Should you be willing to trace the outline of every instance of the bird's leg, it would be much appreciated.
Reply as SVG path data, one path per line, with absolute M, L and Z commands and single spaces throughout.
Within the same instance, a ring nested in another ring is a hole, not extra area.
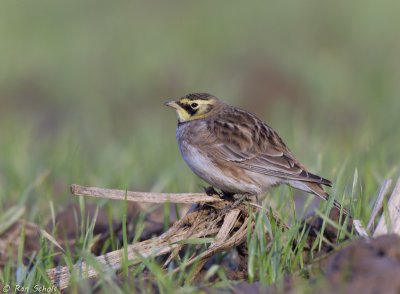
M 250 194 L 246 194 L 248 193 L 244 194 L 239 195 L 239 196 L 232 205 L 233 206 L 235 206 L 232 208 L 236 207 L 249 197 L 252 195 Z
M 237 207 L 238 206 L 245 200 L 250 196 L 252 195 L 248 194 L 243 194 L 239 195 L 239 198 L 235 199 L 233 198 L 233 194 L 228 195 L 232 197 L 230 200 L 235 200 L 229 205 L 228 205 L 222 209 L 222 214 L 224 214 L 228 211 Z

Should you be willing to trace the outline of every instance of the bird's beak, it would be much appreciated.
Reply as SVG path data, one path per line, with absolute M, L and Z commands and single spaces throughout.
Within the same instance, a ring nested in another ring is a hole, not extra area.
M 163 104 L 165 105 L 172 108 L 177 109 L 179 108 L 179 105 L 175 102 L 177 101 L 169 101 Z

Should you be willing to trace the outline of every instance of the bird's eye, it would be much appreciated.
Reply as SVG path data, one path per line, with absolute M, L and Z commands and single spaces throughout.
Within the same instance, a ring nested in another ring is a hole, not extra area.
M 191 103 L 191 106 L 194 110 L 194 108 L 198 107 L 198 104 L 196 103 Z

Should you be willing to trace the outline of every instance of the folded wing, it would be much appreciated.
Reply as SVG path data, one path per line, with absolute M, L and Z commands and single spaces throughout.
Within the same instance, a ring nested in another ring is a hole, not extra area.
M 293 180 L 316 183 L 331 186 L 331 182 L 328 180 L 308 172 L 304 166 L 296 159 L 275 131 L 256 117 L 249 113 L 241 110 L 236 109 L 235 114 L 240 110 L 240 122 L 237 117 L 230 117 L 229 113 L 225 113 L 212 121 L 209 127 L 215 128 L 212 134 L 214 134 L 214 156 L 236 164 L 242 168 L 257 173 L 277 177 L 288 180 Z

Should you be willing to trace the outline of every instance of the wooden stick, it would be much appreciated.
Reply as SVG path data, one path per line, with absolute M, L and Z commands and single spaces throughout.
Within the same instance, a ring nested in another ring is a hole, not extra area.
M 386 179 L 382 185 L 379 192 L 377 200 L 376 200 L 369 220 L 366 228 L 368 232 L 369 231 L 370 231 L 374 222 L 374 221 L 382 207 L 384 199 L 392 183 L 392 180 L 390 179 Z
M 231 231 L 234 227 L 238 220 L 238 217 L 240 213 L 240 209 L 233 209 L 228 212 L 224 218 L 224 221 L 215 239 L 216 240 L 212 242 L 207 251 L 211 250 L 217 247 L 225 242 L 229 237 L 229 235 Z M 200 272 L 209 258 L 205 258 L 201 260 L 200 260 L 196 267 L 191 274 L 189 278 L 191 283 L 194 280 Z M 196 259 L 196 257 L 195 257 L 191 259 Z
M 247 230 L 253 227 L 253 222 L 249 227 L 248 206 L 244 203 L 240 203 L 233 209 L 225 211 L 232 203 L 218 197 L 209 196 L 203 193 L 187 193 L 181 194 L 136 192 L 72 185 L 71 190 L 74 195 L 95 197 L 122 200 L 156 203 L 170 202 L 175 203 L 211 203 L 207 206 L 199 206 L 189 212 L 181 219 L 174 223 L 170 229 L 160 236 L 155 238 L 127 246 L 127 258 L 130 265 L 138 264 L 145 258 L 152 256 L 159 256 L 173 252 L 171 260 L 175 251 L 179 251 L 187 239 L 194 238 L 199 238 L 216 235 L 216 239 L 207 250 L 189 261 L 187 265 L 193 264 L 197 259 L 202 263 L 216 253 L 230 249 L 245 241 L 247 234 Z M 60 290 L 66 289 L 70 282 L 72 273 L 78 273 L 77 278 L 93 278 L 99 275 L 99 270 L 83 261 L 70 267 L 59 267 L 47 270 L 47 274 L 54 285 Z M 97 262 L 102 265 L 101 271 L 121 269 L 125 252 L 121 249 L 96 257 Z M 230 236 L 232 229 L 239 228 Z
M 354 218 L 353 223 L 355 230 L 359 236 L 366 237 L 368 237 L 368 233 L 367 232 L 363 226 L 360 220 L 355 219 Z
M 94 187 L 86 187 L 74 184 L 71 187 L 71 191 L 73 195 L 80 196 L 88 196 L 92 197 L 112 199 L 117 200 L 124 200 L 126 195 L 127 201 L 139 202 L 156 203 L 163 203 L 167 202 L 172 203 L 207 203 L 220 202 L 223 200 L 217 196 L 209 196 L 204 193 L 164 193 L 142 192 L 137 192 L 121 190 L 110 189 L 106 189 Z
M 240 209 L 233 209 L 228 212 L 224 219 L 224 221 L 216 237 L 215 241 L 211 244 L 209 248 L 212 248 L 219 245 L 219 243 L 223 243 L 224 241 L 228 239 L 229 235 L 235 224 L 240 213 Z
M 211 248 L 209 248 L 204 252 L 188 261 L 184 266 L 188 266 L 194 263 L 199 260 L 203 260 L 208 258 L 214 255 L 215 254 L 238 245 L 245 241 L 247 233 L 249 226 L 249 218 L 247 217 L 244 221 L 240 228 L 227 240 L 224 242 L 218 242 Z M 249 227 L 253 227 L 254 223 L 253 221 Z
M 165 233 L 158 237 L 127 246 L 128 253 L 127 258 L 130 265 L 139 264 L 143 258 L 160 256 L 170 252 L 180 245 L 180 242 L 190 238 L 199 238 L 215 234 L 219 231 L 219 228 L 204 229 L 206 225 L 198 226 L 199 230 L 192 233 L 189 237 L 187 233 L 191 228 L 184 226 L 184 224 L 198 218 L 203 222 L 207 223 L 208 211 L 196 211 L 186 216 L 177 222 Z M 47 271 L 47 275 L 55 286 L 60 290 L 67 289 L 72 275 L 69 266 L 51 268 Z M 103 270 L 117 270 L 121 268 L 122 263 L 124 256 L 123 248 L 119 250 L 113 251 L 100 256 L 96 257 L 97 262 L 104 265 Z M 99 275 L 98 271 L 93 267 L 84 262 L 73 265 L 72 273 L 79 273 L 78 278 L 93 278 Z
M 375 231 L 373 237 L 389 233 L 394 233 L 400 235 L 400 178 L 399 178 L 393 191 L 388 202 L 388 210 L 389 226 L 386 222 L 385 213 L 383 213 L 379 221 Z

